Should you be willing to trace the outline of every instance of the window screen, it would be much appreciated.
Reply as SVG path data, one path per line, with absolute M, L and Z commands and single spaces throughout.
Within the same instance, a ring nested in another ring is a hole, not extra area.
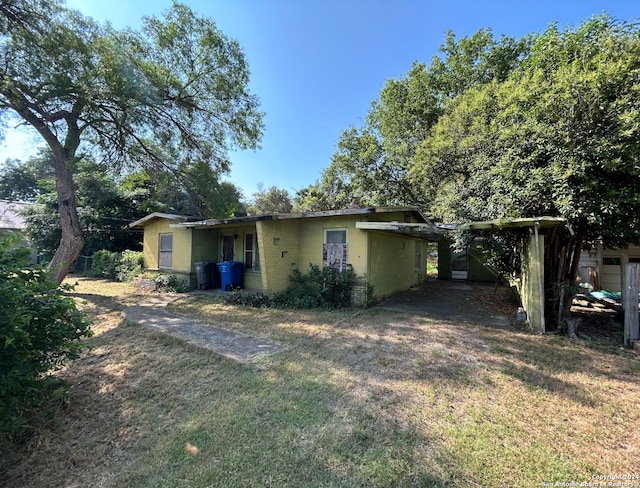
M 172 234 L 160 234 L 159 264 L 159 268 L 172 268 Z
M 254 234 L 245 234 L 245 268 L 250 269 L 254 268 Z
M 325 242 L 323 248 L 323 263 L 325 267 L 331 267 L 343 271 L 347 268 L 347 258 L 348 252 L 346 238 L 346 229 L 330 229 L 325 231 Z

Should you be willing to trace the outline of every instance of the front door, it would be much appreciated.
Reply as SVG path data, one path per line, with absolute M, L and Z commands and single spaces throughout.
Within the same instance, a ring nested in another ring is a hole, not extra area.
M 233 261 L 234 257 L 234 247 L 235 239 L 234 235 L 226 235 L 221 239 L 223 239 L 222 252 L 223 250 L 222 257 L 222 261 Z

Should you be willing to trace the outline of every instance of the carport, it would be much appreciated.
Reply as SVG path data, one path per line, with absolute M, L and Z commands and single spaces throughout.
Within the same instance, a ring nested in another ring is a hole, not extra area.
M 512 218 L 470 222 L 463 224 L 419 224 L 392 222 L 357 222 L 356 227 L 363 230 L 400 233 L 411 237 L 439 243 L 439 278 L 452 278 L 440 275 L 440 250 L 447 249 L 450 245 L 449 233 L 455 230 L 467 231 L 478 234 L 509 230 L 523 234 L 522 241 L 522 267 L 520 275 L 516 277 L 514 283 L 520 295 L 531 328 L 536 331 L 546 332 L 544 303 L 545 305 L 544 272 L 545 233 L 549 229 L 560 226 L 567 225 L 566 219 L 557 217 L 534 217 L 530 218 Z M 424 300 L 429 298 L 423 295 Z M 420 300 L 420 295 L 415 297 Z

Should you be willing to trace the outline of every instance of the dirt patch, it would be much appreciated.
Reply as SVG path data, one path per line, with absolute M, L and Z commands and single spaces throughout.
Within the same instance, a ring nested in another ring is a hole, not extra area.
M 495 284 L 463 281 L 443 281 L 435 280 L 426 282 L 405 292 L 394 295 L 377 306 L 377 308 L 421 315 L 425 315 L 435 319 L 458 323 L 490 325 L 501 327 L 509 327 L 515 320 L 517 306 L 509 301 L 510 289 L 505 287 L 496 287 Z

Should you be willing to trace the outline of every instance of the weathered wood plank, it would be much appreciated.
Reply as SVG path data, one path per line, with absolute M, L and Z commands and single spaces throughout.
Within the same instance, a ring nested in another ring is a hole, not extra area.
M 624 344 L 628 346 L 632 341 L 640 339 L 639 313 L 638 308 L 638 294 L 640 290 L 639 282 L 640 278 L 640 263 L 628 263 L 625 267 L 625 278 L 622 296 L 623 307 L 624 311 Z

